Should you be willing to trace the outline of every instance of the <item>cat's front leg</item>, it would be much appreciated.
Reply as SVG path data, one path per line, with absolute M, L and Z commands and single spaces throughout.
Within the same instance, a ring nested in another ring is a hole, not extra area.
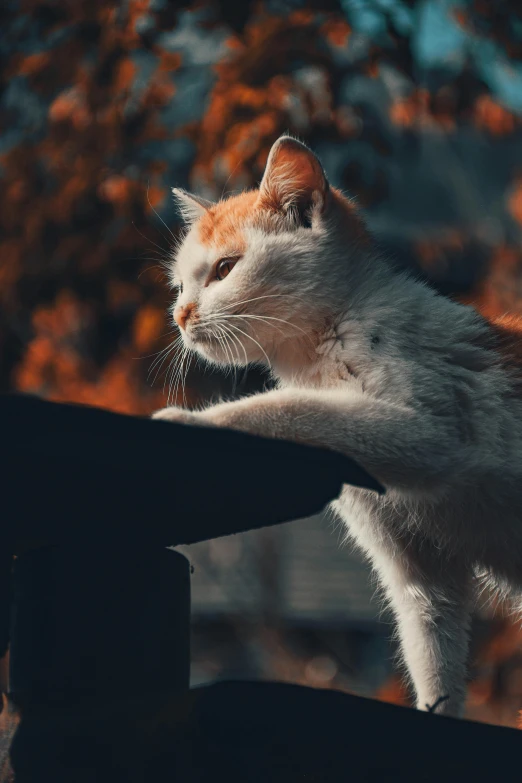
M 399 489 L 420 489 L 425 494 L 452 480 L 457 473 L 467 469 L 468 451 L 466 444 L 462 443 L 458 424 L 451 419 L 381 401 L 360 393 L 353 393 L 344 389 L 332 390 L 290 389 L 286 388 L 254 395 L 235 401 L 219 404 L 194 414 L 196 423 L 236 429 L 266 437 L 280 438 L 341 451 L 357 461 L 385 485 Z
M 176 406 L 170 406 L 159 410 L 151 415 L 151 419 L 202 427 L 220 427 L 234 429 L 263 436 L 293 439 L 291 434 L 276 427 L 271 427 L 262 405 L 258 407 L 259 399 L 268 395 L 260 394 L 252 397 L 211 406 L 202 411 L 192 411 Z
M 154 412 L 151 417 L 156 420 L 161 420 L 185 424 L 205 426 L 204 424 L 197 414 L 186 409 L 176 406 L 170 406 Z
M 156 417 L 188 424 L 231 428 L 262 436 L 285 439 L 340 451 L 357 461 L 386 486 L 395 489 L 420 491 L 425 496 L 432 492 L 437 493 L 470 468 L 470 447 L 462 439 L 461 429 L 451 416 L 432 415 L 427 411 L 396 405 L 361 394 L 343 390 L 279 389 L 216 405 L 197 413 L 175 408 L 157 412 Z
M 151 418 L 161 420 L 198 426 L 214 426 L 240 430 L 259 435 L 293 439 L 292 435 L 282 421 L 278 424 L 270 421 L 272 417 L 269 409 L 273 407 L 269 393 L 254 395 L 237 400 L 218 404 L 208 407 L 202 411 L 190 411 L 178 406 L 170 406 L 159 410 L 152 414 Z M 269 398 L 269 403 L 267 407 L 265 398 Z

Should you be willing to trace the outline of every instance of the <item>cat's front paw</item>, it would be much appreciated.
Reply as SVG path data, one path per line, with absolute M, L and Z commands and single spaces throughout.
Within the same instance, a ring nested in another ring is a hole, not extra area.
M 185 424 L 201 424 L 202 422 L 198 420 L 197 414 L 177 406 L 171 406 L 159 410 L 152 414 L 151 418 L 161 420 Z

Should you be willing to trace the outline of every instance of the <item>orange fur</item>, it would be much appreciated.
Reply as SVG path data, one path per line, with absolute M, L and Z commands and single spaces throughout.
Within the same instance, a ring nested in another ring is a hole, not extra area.
M 284 225 L 281 221 L 272 219 L 283 215 L 269 202 L 260 200 L 260 190 L 251 190 L 215 203 L 198 221 L 199 241 L 206 247 L 220 248 L 223 256 L 233 252 L 242 253 L 247 245 L 243 230 L 246 223 L 263 228 L 266 231 L 282 230 Z M 346 224 L 352 238 L 369 244 L 370 238 L 356 205 L 335 188 L 331 187 L 328 195 L 345 214 Z
M 181 307 L 176 307 L 174 314 L 174 318 L 179 327 L 185 330 L 186 322 L 190 319 L 194 320 L 199 318 L 197 310 L 197 305 L 195 302 L 191 302 Z
M 246 244 L 242 227 L 251 224 L 269 233 L 288 230 L 289 221 L 295 225 L 304 217 L 310 218 L 310 212 L 317 208 L 323 214 L 328 213 L 330 206 L 337 214 L 344 213 L 340 223 L 348 229 L 348 241 L 368 239 L 363 222 L 358 215 L 354 204 L 339 191 L 330 187 L 321 164 L 315 155 L 302 143 L 288 136 L 282 136 L 273 146 L 269 155 L 264 176 L 258 189 L 240 194 L 221 201 L 210 207 L 198 222 L 199 238 L 203 245 L 217 247 L 223 255 L 233 252 L 243 254 Z
M 222 248 L 225 254 L 232 251 L 243 252 L 246 243 L 242 230 L 242 226 L 253 213 L 258 195 L 258 191 L 248 191 L 219 202 L 212 206 L 200 220 L 198 225 L 199 231 L 199 239 L 203 245 Z

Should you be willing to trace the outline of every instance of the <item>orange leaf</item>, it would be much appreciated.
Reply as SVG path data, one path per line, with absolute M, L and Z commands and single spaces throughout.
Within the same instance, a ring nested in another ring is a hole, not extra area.
M 134 343 L 138 351 L 148 350 L 158 339 L 164 324 L 164 313 L 162 309 L 150 305 L 146 305 L 139 310 L 135 318 L 133 326 L 133 337 Z

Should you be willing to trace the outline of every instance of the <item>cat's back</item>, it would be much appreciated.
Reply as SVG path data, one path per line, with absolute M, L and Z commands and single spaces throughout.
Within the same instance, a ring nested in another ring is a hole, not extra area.
M 498 415 L 503 412 L 507 429 L 505 436 L 505 445 L 513 445 L 515 453 L 511 454 L 513 461 L 522 465 L 522 317 L 516 314 L 508 314 L 487 319 L 489 338 L 488 348 L 495 356 L 500 374 L 501 381 L 496 385 L 500 387 Z

